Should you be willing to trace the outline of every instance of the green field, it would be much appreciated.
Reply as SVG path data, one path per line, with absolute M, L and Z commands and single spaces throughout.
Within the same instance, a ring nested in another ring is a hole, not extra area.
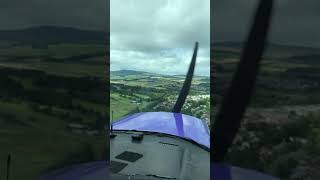
M 134 111 L 134 110 L 138 107 L 131 103 L 130 99 L 122 97 L 118 94 L 116 93 L 112 93 L 110 97 L 110 103 L 111 101 L 110 108 L 111 108 L 110 112 L 113 112 L 113 118 L 115 121 L 129 114 L 129 113 Z
M 111 71 L 111 94 L 110 98 L 111 106 L 111 113 L 113 110 L 113 118 L 116 120 L 127 115 L 139 112 L 146 112 L 163 111 L 170 112 L 177 98 L 185 78 L 185 76 L 181 75 L 172 76 L 138 71 L 126 70 L 122 70 L 120 71 Z M 189 115 L 197 117 L 209 123 L 209 115 L 209 98 L 206 98 L 204 101 L 200 99 L 191 101 L 187 100 L 183 109 L 182 112 Z M 199 76 L 194 76 L 189 95 L 192 96 L 205 95 L 209 96 L 210 86 L 210 81 L 209 77 Z M 111 119 L 112 114 L 110 114 Z
M 4 48 L 0 48 L 0 66 L 5 67 L 24 69 L 28 69 L 39 70 L 44 71 L 51 74 L 55 74 L 65 76 L 94 76 L 103 77 L 106 66 L 106 60 L 104 56 L 105 50 L 104 51 L 105 46 L 97 44 L 59 44 L 57 45 L 49 45 L 47 49 L 43 49 L 33 48 L 29 45 L 24 45 Z
M 105 136 L 103 135 L 92 137 L 84 135 L 74 134 L 66 130 L 68 123 L 68 121 L 43 113 L 35 112 L 26 104 L 22 102 L 6 102 L 0 101 L 0 107 L 1 111 L 0 118 L 0 123 L 1 127 L 0 134 L 0 141 L 1 145 L 0 152 L 0 162 L 6 162 L 7 154 L 12 154 L 12 179 L 31 179 L 48 170 L 65 166 L 69 164 L 84 162 L 91 160 L 99 160 L 105 158 L 106 149 Z M 1 178 L 5 178 L 3 173 Z M 4 167 L 3 163 L 0 167 Z
M 30 44 L 11 41 L 0 41 L 0 127 L 0 179 L 5 179 L 5 164 L 8 153 L 12 155 L 11 179 L 32 179 L 51 170 L 78 163 L 106 159 L 107 155 L 107 148 L 106 136 L 103 130 L 107 118 L 106 114 L 108 109 L 105 97 L 106 90 L 104 81 L 106 64 L 105 53 L 105 44 L 93 42 L 81 42 L 48 44 L 45 48 L 41 47 L 35 47 Z M 73 123 L 86 128 L 80 132 L 71 127 Z M 94 136 L 86 132 L 95 132 Z
M 102 77 L 104 76 L 103 72 L 104 72 L 105 65 L 102 64 L 98 65 L 100 66 L 81 63 L 66 63 L 46 62 L 35 62 L 31 63 L 29 62 L 27 63 L 0 63 L 1 68 L 2 67 L 6 67 L 20 69 L 24 69 L 39 70 L 44 71 L 50 74 L 54 74 L 62 76 L 74 76 L 78 77 L 85 76 L 93 76 Z

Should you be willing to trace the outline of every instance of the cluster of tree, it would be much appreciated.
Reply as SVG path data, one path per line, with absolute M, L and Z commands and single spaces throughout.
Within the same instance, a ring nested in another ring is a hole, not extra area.
M 22 99 L 29 101 L 40 103 L 60 106 L 67 107 L 71 107 L 72 98 L 77 98 L 82 99 L 96 103 L 104 104 L 106 101 L 106 86 L 104 82 L 98 78 L 84 77 L 65 77 L 53 75 L 46 74 L 40 71 L 34 70 L 15 70 L 4 68 L 6 69 L 0 69 L 0 84 L 1 82 L 0 92 L 2 97 L 8 97 Z M 33 87 L 25 88 L 22 83 L 18 79 L 22 80 L 25 79 L 31 79 Z
M 320 100 L 319 90 L 313 89 L 307 89 L 303 91 L 293 90 L 290 91 L 282 89 L 276 89 L 265 87 L 257 87 L 254 94 L 251 102 L 251 106 L 256 107 L 265 107 L 263 108 L 270 107 L 286 105 L 298 105 L 315 104 L 319 104 Z
M 0 75 L 3 76 L 8 76 L 25 77 L 34 78 L 45 75 L 45 72 L 38 70 L 19 69 L 7 68 L 2 68 L 1 66 L 0 71 Z
M 46 74 L 41 76 L 40 76 L 33 78 L 32 78 L 34 86 L 38 87 L 54 89 L 65 89 L 74 91 L 85 92 L 95 92 L 100 91 L 100 92 L 106 88 L 105 84 L 102 80 L 98 78 L 82 77 L 69 77 L 59 76 Z
M 86 117 L 95 117 L 96 119 L 101 118 L 102 115 L 101 112 L 100 112 L 90 109 L 85 108 L 79 105 L 73 105 L 72 108 L 69 109 L 59 110 L 53 106 L 48 106 L 42 105 L 35 103 L 29 103 L 29 107 L 34 111 L 36 112 L 40 112 L 51 116 L 57 117 L 62 120 L 66 120 L 72 122 L 76 122 L 80 123 L 83 122 L 83 118 L 82 118 L 78 116 L 74 116 L 72 111 L 76 111 L 80 112 Z
M 256 169 L 261 171 L 266 172 L 285 179 L 320 179 L 320 174 L 318 170 L 320 167 L 320 159 L 319 155 L 320 149 L 320 126 L 319 115 L 311 114 L 304 116 L 298 116 L 293 112 L 289 115 L 290 121 L 282 124 L 275 124 L 258 121 L 255 119 L 249 120 L 244 124 L 228 156 L 228 162 L 241 167 Z
M 30 106 L 30 108 L 36 112 L 44 113 L 48 115 L 57 117 L 60 119 L 75 122 L 82 122 L 83 119 L 73 116 L 71 112 L 79 112 L 86 117 L 93 117 L 97 120 L 88 125 L 94 127 L 99 127 L 101 116 L 101 112 L 85 106 L 73 103 L 73 99 L 76 98 L 80 100 L 103 104 L 106 104 L 106 94 L 102 87 L 106 87 L 101 79 L 97 78 L 83 77 L 63 77 L 46 74 L 40 71 L 32 70 L 24 70 L 1 68 L 0 71 L 0 98 L 4 101 L 27 102 Z M 23 81 L 32 79 L 32 86 L 24 87 Z M 56 111 L 57 108 L 63 109 L 66 111 Z
M 11 113 L 4 112 L 0 112 L 0 122 L 4 123 L 1 125 L 9 125 L 18 126 L 31 127 L 31 126 L 30 122 L 34 122 L 38 120 L 32 116 L 27 117 L 27 120 L 29 121 L 25 121 L 17 118 L 17 116 Z
M 210 104 L 209 99 L 202 99 L 198 100 L 189 100 L 186 102 L 187 106 L 185 105 L 182 110 L 183 113 L 186 114 L 199 118 L 203 120 L 204 120 L 205 115 L 209 113 L 210 109 Z
M 150 96 L 155 93 L 164 93 L 167 91 L 165 90 L 150 87 L 134 86 L 128 86 L 124 84 L 111 84 L 110 87 L 112 92 L 116 92 L 120 94 L 126 95 L 133 96 L 136 94 L 142 94 Z
M 24 90 L 24 89 L 23 85 L 19 82 L 15 80 L 7 75 L 0 75 L 0 85 L 1 83 L 0 90 L 0 96 L 3 97 L 10 97 L 21 96 L 23 94 Z

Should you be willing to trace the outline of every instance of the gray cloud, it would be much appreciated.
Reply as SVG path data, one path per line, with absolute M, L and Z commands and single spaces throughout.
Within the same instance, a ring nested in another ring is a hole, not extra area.
M 19 29 L 32 26 L 51 25 L 65 26 L 74 27 L 85 29 L 99 30 L 104 31 L 108 29 L 109 11 L 109 4 L 107 0 L 90 0 L 92 1 L 84 0 L 30 0 L 26 1 L 16 0 L 0 0 L 0 29 Z
M 190 0 L 186 4 L 184 0 L 137 0 L 111 0 L 110 34 L 111 62 L 111 70 L 130 69 L 169 74 L 184 74 L 187 70 L 192 54 L 194 42 L 199 41 L 200 47 L 196 74 L 209 75 L 210 54 L 209 50 L 210 44 L 210 0 Z
M 319 19 L 320 15 L 320 1 L 316 0 L 309 0 L 305 1 L 297 0 L 278 0 L 276 3 L 270 36 L 270 40 L 277 43 L 308 46 L 320 47 L 320 23 Z M 244 40 L 249 29 L 250 23 L 254 13 L 258 0 L 223 0 L 225 1 L 214 0 L 212 6 L 212 21 L 211 25 L 212 41 L 242 41 Z

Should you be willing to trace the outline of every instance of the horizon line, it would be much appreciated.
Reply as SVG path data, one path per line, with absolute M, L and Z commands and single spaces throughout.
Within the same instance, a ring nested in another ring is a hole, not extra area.
M 159 73 L 147 71 L 137 70 L 126 69 L 123 69 L 119 70 L 110 70 L 110 72 L 125 71 L 130 71 L 139 72 L 148 73 L 160 75 L 175 76 L 187 76 L 184 74 L 169 74 Z M 210 79 L 210 74 L 208 75 L 196 75 L 196 74 L 193 76 L 204 77 L 209 77 Z

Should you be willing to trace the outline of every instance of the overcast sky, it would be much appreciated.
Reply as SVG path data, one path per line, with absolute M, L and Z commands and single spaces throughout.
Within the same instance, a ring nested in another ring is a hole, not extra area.
M 277 43 L 286 44 L 308 46 L 320 47 L 320 0 L 275 0 L 276 3 L 270 37 L 270 40 Z M 212 41 L 243 41 L 247 35 L 249 26 L 257 4 L 258 0 L 212 0 L 212 21 L 211 25 Z
M 0 0 L 0 29 L 18 29 L 35 26 L 48 25 L 64 26 L 73 27 L 84 29 L 93 30 L 105 31 L 109 28 L 108 24 L 109 19 L 108 15 L 109 9 L 109 4 L 108 0 Z
M 205 72 L 207 61 L 209 42 L 209 0 L 110 0 L 111 6 L 111 47 L 113 60 L 111 69 L 130 68 L 123 65 L 127 64 L 138 70 L 143 67 L 159 66 L 156 72 L 179 73 L 184 73 L 191 57 L 194 41 L 200 41 L 200 54 L 198 63 L 197 72 Z M 32 26 L 49 25 L 67 26 L 104 31 L 109 29 L 109 0 L 11 0 L 0 0 L 0 29 L 19 29 Z M 270 38 L 272 42 L 297 45 L 320 47 L 320 0 L 277 0 L 272 26 L 272 31 Z M 211 41 L 243 41 L 248 33 L 249 25 L 258 0 L 211 0 L 212 7 L 211 16 Z M 144 61 L 140 59 L 147 59 L 150 61 Z
M 199 49 L 195 74 L 209 76 L 210 58 L 210 0 L 187 0 L 170 0 L 110 0 L 111 7 L 110 18 L 110 47 L 111 71 L 125 69 L 144 71 L 165 74 L 186 74 L 192 55 L 195 41 L 199 41 Z

